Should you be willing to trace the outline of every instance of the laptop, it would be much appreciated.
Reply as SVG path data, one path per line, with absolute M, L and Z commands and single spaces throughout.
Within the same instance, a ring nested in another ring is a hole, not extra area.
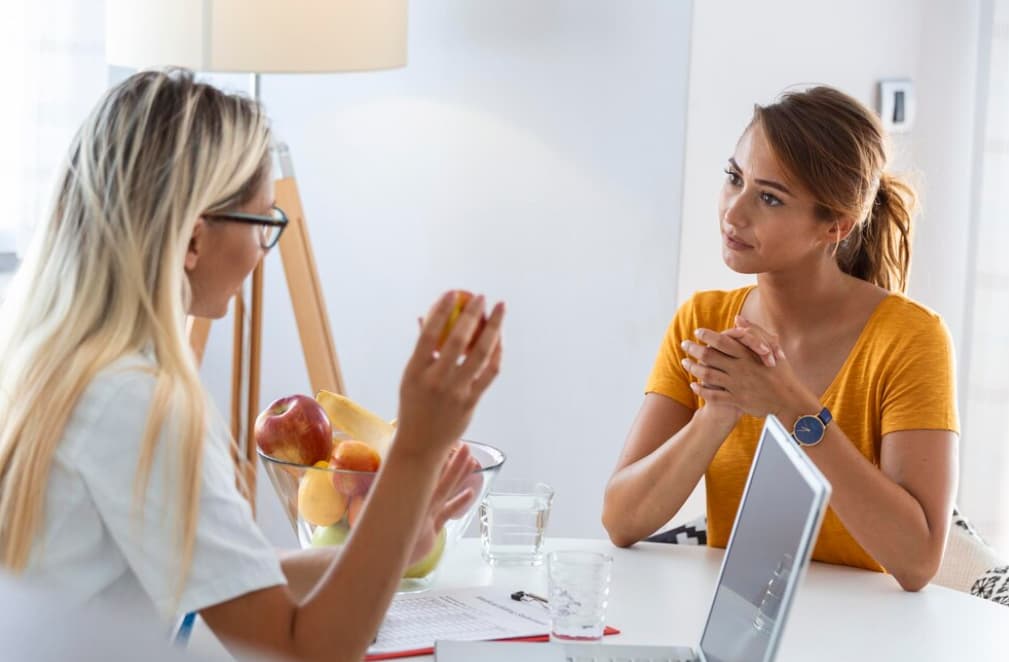
M 829 499 L 831 486 L 774 415 L 767 417 L 723 560 L 700 643 L 691 647 L 647 646 L 593 643 L 589 644 L 500 642 L 486 641 L 475 642 L 437 641 L 435 659 L 439 662 L 515 662 L 615 662 L 619 660 L 649 660 L 655 662 L 767 662 L 774 659 L 798 584 L 805 572 Z

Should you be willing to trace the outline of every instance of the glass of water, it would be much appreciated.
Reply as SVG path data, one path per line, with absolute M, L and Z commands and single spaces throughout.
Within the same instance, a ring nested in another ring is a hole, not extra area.
M 542 546 L 554 491 L 550 486 L 540 482 L 525 480 L 499 480 L 494 482 L 479 507 L 482 557 L 491 565 L 540 565 L 543 560 Z
M 613 558 L 603 553 L 579 551 L 555 551 L 548 555 L 548 597 L 551 620 L 551 639 L 571 641 L 590 641 L 599 639 L 604 635 L 606 609 L 608 604 Z

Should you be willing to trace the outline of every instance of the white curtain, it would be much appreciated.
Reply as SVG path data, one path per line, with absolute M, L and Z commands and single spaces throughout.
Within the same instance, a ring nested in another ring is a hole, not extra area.
M 979 84 L 981 104 L 978 148 L 972 245 L 974 276 L 973 291 L 968 291 L 968 344 L 964 358 L 966 381 L 961 387 L 966 389 L 962 451 L 960 504 L 965 514 L 1005 552 L 1009 552 L 1009 196 L 1009 21 L 1009 0 L 993 0 L 990 9 L 993 20 L 981 29 L 991 29 L 991 41 L 982 39 Z M 951 223 L 950 232 L 958 231 L 956 225 Z

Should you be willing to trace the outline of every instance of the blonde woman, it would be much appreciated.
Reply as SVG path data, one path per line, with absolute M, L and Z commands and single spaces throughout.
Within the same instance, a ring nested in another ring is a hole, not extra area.
M 499 371 L 502 304 L 496 305 L 474 349 L 462 358 L 465 342 L 475 330 L 485 302 L 477 297 L 468 305 L 440 354 L 433 350 L 453 302 L 444 296 L 431 308 L 400 385 L 399 431 L 361 520 L 338 561 L 326 550 L 278 555 L 268 544 L 236 488 L 228 435 L 204 394 L 183 330 L 186 314 L 220 318 L 245 277 L 278 237 L 285 220 L 272 201 L 268 121 L 257 104 L 195 81 L 189 72 L 141 72 L 108 92 L 82 126 L 71 147 L 53 210 L 41 227 L 0 313 L 0 558 L 4 569 L 60 591 L 67 601 L 87 605 L 109 600 L 168 618 L 198 610 L 215 633 L 229 645 L 302 659 L 360 660 L 415 549 L 402 542 L 428 538 L 468 493 L 459 487 L 470 460 L 461 452 L 445 465 L 449 449 L 462 434 L 480 397 Z

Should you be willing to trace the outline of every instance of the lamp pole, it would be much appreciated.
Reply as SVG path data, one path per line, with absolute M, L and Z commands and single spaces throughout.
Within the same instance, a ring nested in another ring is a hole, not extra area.
M 251 280 L 251 293 L 248 307 L 249 317 L 247 328 L 245 322 L 245 288 L 244 283 L 235 301 L 234 315 L 235 321 L 233 352 L 233 372 L 231 406 L 231 431 L 238 447 L 239 457 L 236 466 L 244 468 L 246 473 L 244 484 L 251 492 L 256 484 L 255 474 L 257 463 L 240 461 L 253 458 L 255 443 L 254 434 L 255 420 L 260 408 L 260 394 L 264 263 L 262 258 L 254 269 Z M 257 104 L 261 102 L 261 73 L 251 73 L 249 80 L 249 94 Z M 255 513 L 255 494 L 246 494 Z

